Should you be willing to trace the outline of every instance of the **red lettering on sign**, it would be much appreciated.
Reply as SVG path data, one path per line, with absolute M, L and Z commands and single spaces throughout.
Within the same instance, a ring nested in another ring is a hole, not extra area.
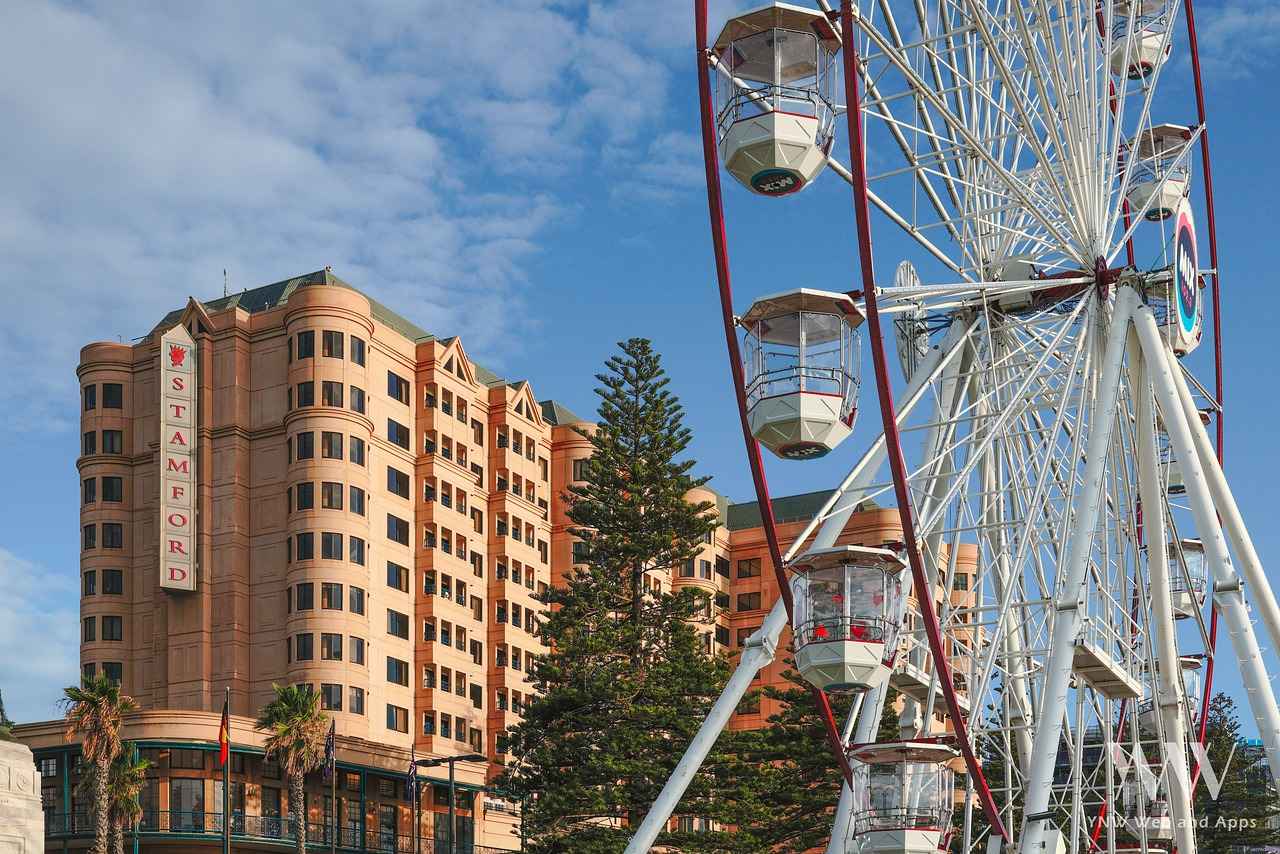
M 187 407 L 183 404 L 171 403 L 170 405 L 173 417 L 178 418 L 184 417 L 184 414 Z
M 176 391 L 183 391 L 186 389 L 185 384 L 185 378 L 181 376 L 176 375 L 171 378 L 171 388 Z
M 188 555 L 182 541 L 171 539 L 168 542 L 168 552 L 171 554 L 177 554 Z
M 188 574 L 187 570 L 180 567 L 170 566 L 168 569 L 168 580 L 173 581 L 184 582 L 187 580 Z
M 182 445 L 184 446 L 188 444 L 180 430 L 175 430 L 170 440 L 170 444 L 177 445 Z
M 183 513 L 175 511 L 168 515 L 168 522 L 171 527 L 186 527 L 188 524 L 188 517 Z
M 184 459 L 180 460 L 173 458 L 168 458 L 167 463 L 167 470 L 174 472 L 178 472 L 184 474 L 189 474 L 189 460 Z
M 179 484 L 175 484 L 171 486 L 171 499 L 177 500 L 183 498 L 185 495 L 185 488 Z

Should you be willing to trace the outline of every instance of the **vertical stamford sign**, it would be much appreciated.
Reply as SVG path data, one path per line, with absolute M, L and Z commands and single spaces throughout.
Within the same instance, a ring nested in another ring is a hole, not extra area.
M 186 328 L 179 323 L 161 337 L 160 486 L 160 586 L 168 590 L 195 591 L 195 567 L 196 421 L 196 345 Z

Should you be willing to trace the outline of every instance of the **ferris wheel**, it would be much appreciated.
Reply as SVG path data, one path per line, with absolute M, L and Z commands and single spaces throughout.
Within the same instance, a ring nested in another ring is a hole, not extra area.
M 713 243 L 733 379 L 754 483 L 783 597 L 742 651 L 737 670 L 627 851 L 648 851 L 745 691 L 788 626 L 797 669 L 811 684 L 845 782 L 833 822 L 829 853 L 926 854 L 933 851 L 1112 852 L 1122 848 L 1195 850 L 1192 798 L 1215 662 L 1236 661 L 1274 778 L 1280 781 L 1280 715 L 1251 617 L 1280 649 L 1280 610 L 1223 473 L 1217 254 L 1208 141 L 1192 0 L 885 0 L 811 8 L 776 2 L 734 15 L 711 41 L 706 0 L 694 0 L 701 111 Z M 803 222 L 808 187 L 843 180 L 851 189 L 861 290 L 847 291 L 848 270 L 832 268 L 831 279 L 734 304 L 724 201 L 778 205 L 777 217 Z M 863 331 L 882 428 L 802 534 L 784 551 L 775 533 L 761 448 L 784 460 L 839 467 L 861 405 Z M 847 518 L 868 498 L 898 507 L 904 542 L 886 550 L 838 543 Z M 904 697 L 899 738 L 876 741 L 889 687 Z M 850 720 L 834 721 L 827 695 L 838 690 L 855 695 Z M 1191 370 L 1206 360 L 1214 374 L 1207 386 Z M 1208 316 L 1212 353 L 1197 354 Z M 881 244 L 905 257 L 875 258 Z M 1220 620 L 1230 642 L 1217 644 Z

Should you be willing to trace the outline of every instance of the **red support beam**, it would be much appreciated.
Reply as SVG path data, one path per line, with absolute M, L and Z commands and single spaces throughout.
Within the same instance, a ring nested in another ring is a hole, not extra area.
M 928 583 L 918 541 L 907 482 L 907 472 L 898 429 L 877 302 L 872 253 L 864 143 L 859 92 L 859 62 L 850 0 L 844 0 L 841 6 L 845 95 L 854 206 L 864 299 L 887 455 L 890 464 L 905 546 L 912 572 L 915 594 L 926 631 L 935 671 L 969 775 L 993 832 L 1008 842 L 1011 836 L 1004 826 L 979 762 L 968 737 L 967 723 L 958 701 L 937 615 L 932 605 L 932 588 Z

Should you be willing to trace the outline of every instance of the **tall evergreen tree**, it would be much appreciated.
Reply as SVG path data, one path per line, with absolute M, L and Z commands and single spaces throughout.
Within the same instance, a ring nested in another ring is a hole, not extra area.
M 706 652 L 696 624 L 709 612 L 706 597 L 687 589 L 675 594 L 667 584 L 660 591 L 646 580 L 654 570 L 673 570 L 694 557 L 715 523 L 710 503 L 690 504 L 687 493 L 706 481 L 692 476 L 693 461 L 681 459 L 691 438 L 679 402 L 671 392 L 659 358 L 646 339 L 630 339 L 598 375 L 599 421 L 595 431 L 582 431 L 594 449 L 582 481 L 568 488 L 569 516 L 586 548 L 561 587 L 550 587 L 541 600 L 549 607 L 541 632 L 551 651 L 537 662 L 531 677 L 540 696 L 525 708 L 523 721 L 508 733 L 508 748 L 513 760 L 498 785 L 525 802 L 523 817 L 528 852 L 589 854 L 622 851 L 636 826 L 647 812 L 727 680 L 729 663 Z M 658 845 L 685 851 L 757 851 L 761 848 L 730 828 L 745 824 L 742 771 L 725 747 L 734 737 L 725 735 L 682 799 L 680 813 L 698 819 L 698 825 L 662 834 Z
M 1241 743 L 1241 728 L 1234 701 L 1225 693 L 1217 693 L 1210 701 L 1206 746 L 1210 763 L 1221 779 L 1222 786 L 1217 799 L 1213 798 L 1202 778 L 1195 792 L 1194 813 L 1198 820 L 1197 849 L 1204 854 L 1225 854 L 1240 850 L 1261 850 L 1265 847 L 1280 845 L 1280 827 L 1276 826 L 1280 812 L 1280 792 L 1271 776 L 1262 747 Z M 1228 759 L 1234 747 L 1235 751 L 1228 768 Z

